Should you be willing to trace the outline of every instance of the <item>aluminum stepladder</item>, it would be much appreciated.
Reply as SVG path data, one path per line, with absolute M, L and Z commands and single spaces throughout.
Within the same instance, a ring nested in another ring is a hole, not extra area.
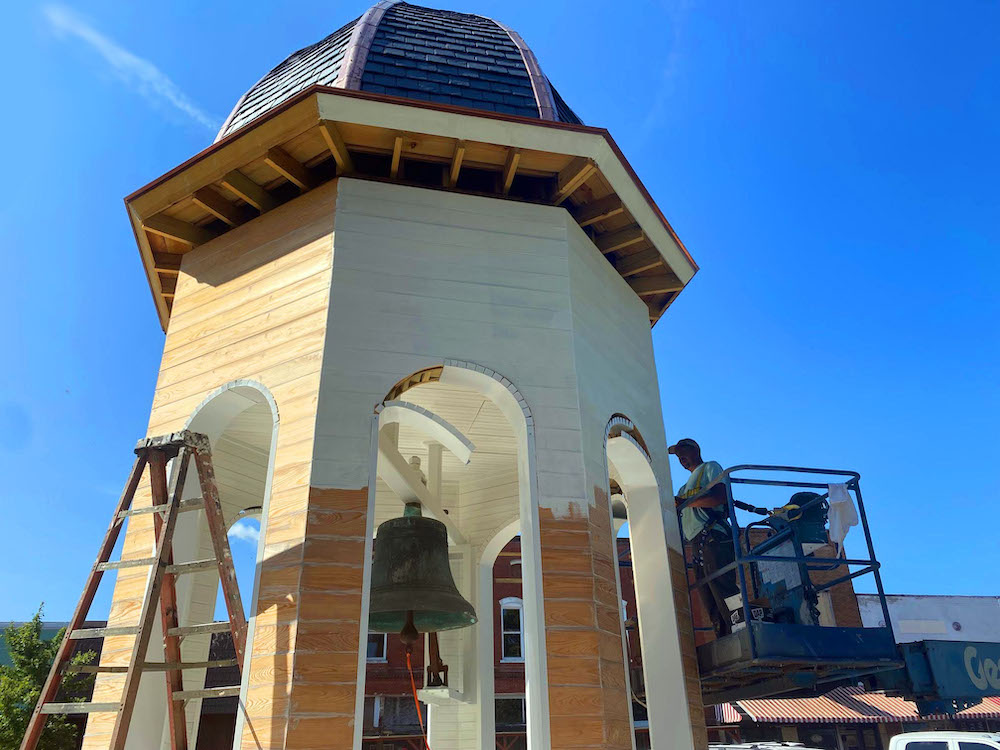
M 81 596 L 28 725 L 20 750 L 35 750 L 49 714 L 117 713 L 109 747 L 113 750 L 124 750 L 141 678 L 144 672 L 165 672 L 171 750 L 188 750 L 184 702 L 192 699 L 239 695 L 239 686 L 184 691 L 182 670 L 236 665 L 242 671 L 247 625 L 244 615 L 216 483 L 208 438 L 200 433 L 186 431 L 140 440 L 135 449 L 136 459 Z M 149 570 L 138 626 L 82 628 L 105 571 L 146 566 Z M 217 568 L 228 613 L 228 621 L 179 627 L 175 585 L 177 576 Z M 69 671 L 93 673 L 118 673 L 126 675 L 119 703 L 55 703 L 64 674 Z M 174 563 L 172 550 L 173 536 L 180 512 L 204 510 L 215 556 L 204 560 Z M 75 640 L 123 635 L 136 636 L 128 666 L 70 666 Z M 114 561 L 109 560 L 126 520 L 130 517 L 153 513 L 155 543 L 152 557 Z M 236 658 L 232 660 L 183 663 L 179 644 L 183 636 L 228 631 L 232 636 Z M 161 662 L 145 662 L 154 622 L 158 615 L 162 626 L 165 659 Z M 147 466 L 153 503 L 147 507 L 132 508 L 132 501 Z M 190 462 L 194 462 L 202 497 L 181 501 Z M 167 462 L 176 458 L 174 489 L 168 493 Z

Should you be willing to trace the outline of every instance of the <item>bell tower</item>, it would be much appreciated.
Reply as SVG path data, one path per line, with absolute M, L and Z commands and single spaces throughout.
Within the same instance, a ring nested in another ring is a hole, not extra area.
M 629 521 L 652 748 L 678 750 L 707 746 L 680 538 L 675 515 L 650 331 L 698 268 L 607 131 L 585 125 L 564 102 L 519 34 L 492 19 L 382 0 L 358 19 L 281 63 L 240 98 L 214 144 L 125 199 L 166 340 L 149 423 L 149 435 L 188 428 L 210 436 L 227 521 L 255 512 L 262 520 L 256 572 L 234 747 L 261 750 L 361 750 L 364 719 L 367 640 L 371 624 L 394 619 L 376 611 L 372 561 L 379 525 L 399 517 L 431 520 L 460 599 L 476 610 L 461 626 L 418 638 L 417 649 L 448 665 L 446 685 L 417 674 L 432 750 L 493 750 L 497 627 L 492 571 L 501 548 L 520 535 L 527 747 L 532 750 L 635 747 L 610 486 Z M 144 676 L 128 747 L 168 748 L 162 683 Z M 212 620 L 216 584 L 210 574 L 196 574 L 178 586 L 178 598 L 193 623 Z M 144 580 L 120 571 L 109 626 L 132 625 Z M 112 667 L 129 658 L 132 636 L 108 636 L 101 662 Z M 123 558 L 149 550 L 152 523 L 130 525 Z M 205 530 L 182 519 L 177 532 L 194 560 L 207 542 Z M 110 721 L 95 713 L 88 723 L 85 748 L 107 748 Z M 93 701 L 117 701 L 122 683 L 114 673 L 100 675 Z M 193 636 L 182 646 L 184 661 L 206 661 L 209 641 Z M 202 705 L 195 699 L 186 705 L 190 745 L 194 747 Z

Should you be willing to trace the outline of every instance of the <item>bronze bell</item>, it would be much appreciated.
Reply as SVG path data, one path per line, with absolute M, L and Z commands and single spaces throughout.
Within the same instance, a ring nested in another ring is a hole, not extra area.
M 427 633 L 466 627 L 478 622 L 474 608 L 457 590 L 449 563 L 446 525 L 437 520 L 420 516 L 420 504 L 408 504 L 403 516 L 380 524 L 374 544 L 370 606 L 369 629 L 374 632 L 399 633 L 413 620 L 407 630 Z

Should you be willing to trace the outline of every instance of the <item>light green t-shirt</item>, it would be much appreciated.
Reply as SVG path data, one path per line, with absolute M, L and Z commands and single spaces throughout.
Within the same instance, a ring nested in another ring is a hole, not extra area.
M 686 499 L 697 495 L 710 485 L 722 472 L 723 468 L 718 462 L 708 461 L 701 464 L 692 471 L 687 481 L 677 493 L 679 498 Z M 686 541 L 692 541 L 711 521 L 711 514 L 704 508 L 688 507 L 681 510 L 681 524 L 684 537 Z

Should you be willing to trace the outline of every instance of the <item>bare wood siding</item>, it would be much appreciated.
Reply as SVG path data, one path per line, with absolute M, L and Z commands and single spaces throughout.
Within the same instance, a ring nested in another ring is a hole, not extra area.
M 263 749 L 283 746 L 290 676 L 289 654 L 294 643 L 301 558 L 308 506 L 316 407 L 331 280 L 336 181 L 322 187 L 184 256 L 147 434 L 154 435 L 181 429 L 201 402 L 216 389 L 234 380 L 251 379 L 269 388 L 279 408 L 279 426 L 258 610 L 256 634 L 250 668 L 254 678 L 246 706 L 260 745 L 247 732 L 243 745 Z M 147 577 L 144 570 L 118 575 L 109 625 L 134 625 Z M 152 520 L 142 516 L 131 523 L 124 545 L 124 557 L 144 557 L 152 545 Z M 88 750 L 106 747 L 114 719 L 112 713 L 91 716 L 84 745 Z M 126 664 L 134 641 L 131 637 L 107 638 L 101 663 L 112 665 Z M 233 471 L 219 476 L 224 492 L 260 491 L 259 478 L 238 471 L 236 463 Z M 95 701 L 119 700 L 121 676 L 102 675 L 95 690 Z M 150 503 L 148 479 L 137 496 L 137 504 Z

